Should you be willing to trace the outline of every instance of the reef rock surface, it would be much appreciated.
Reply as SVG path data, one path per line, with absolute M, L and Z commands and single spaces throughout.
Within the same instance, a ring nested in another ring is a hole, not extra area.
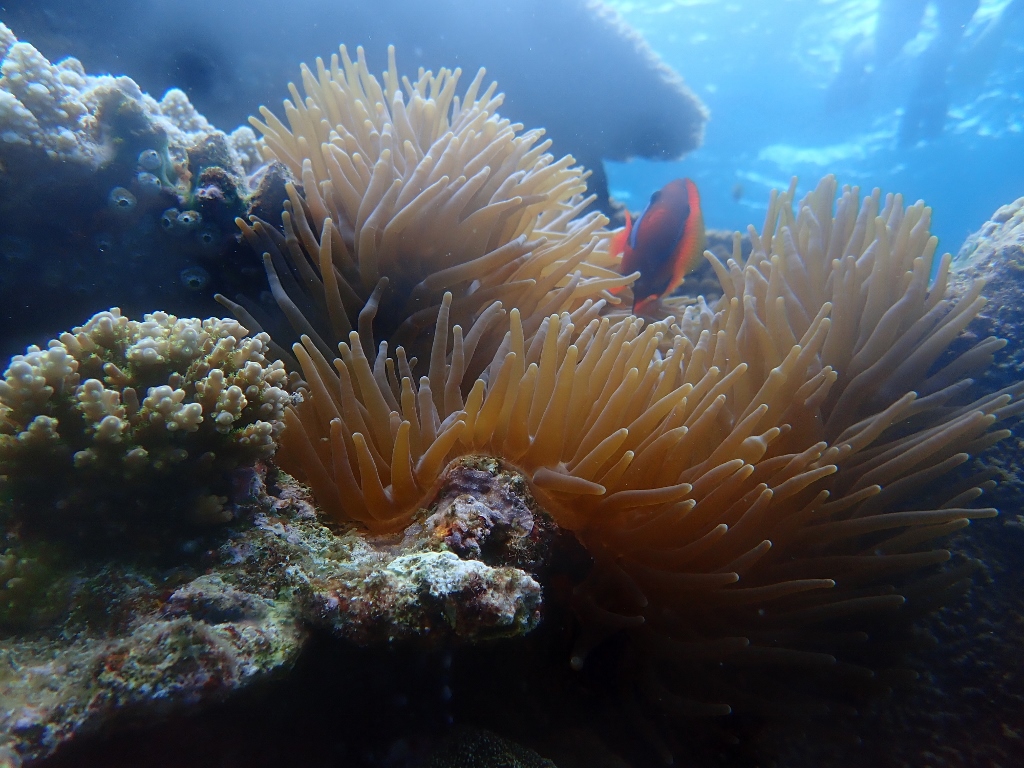
M 540 582 L 553 549 L 569 541 L 533 503 L 521 476 L 490 459 L 466 458 L 449 467 L 433 505 L 401 536 L 376 537 L 328 528 L 319 521 L 305 489 L 272 469 L 263 466 L 238 471 L 240 522 L 220 544 L 197 540 L 190 565 L 169 567 L 141 561 L 107 562 L 82 566 L 59 577 L 49 591 L 53 619 L 45 627 L 9 629 L 0 638 L 0 765 L 32 762 L 52 754 L 70 739 L 108 731 L 116 724 L 136 724 L 192 706 L 223 700 L 254 684 L 287 673 L 311 635 L 327 633 L 362 648 L 405 642 L 425 647 L 524 635 L 540 623 L 543 593 Z
M 54 332 L 102 306 L 118 305 L 138 315 L 159 305 L 172 307 L 176 313 L 209 316 L 216 305 L 211 298 L 216 289 L 232 294 L 254 278 L 261 285 L 263 270 L 236 242 L 235 217 L 268 207 L 280 212 L 283 182 L 274 184 L 278 172 L 264 166 L 253 131 L 243 126 L 229 134 L 216 129 L 193 105 L 182 90 L 170 89 L 157 101 L 128 76 L 90 75 L 75 57 L 52 62 L 30 43 L 19 39 L 0 22 L 0 330 L 0 353 L 4 357 L 23 350 L 31 340 Z

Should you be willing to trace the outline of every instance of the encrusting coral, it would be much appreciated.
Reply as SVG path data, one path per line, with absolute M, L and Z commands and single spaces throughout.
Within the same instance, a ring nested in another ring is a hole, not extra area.
M 575 597 L 582 628 L 573 661 L 577 667 L 600 639 L 623 628 L 673 669 L 643 679 L 651 696 L 688 713 L 727 713 L 716 686 L 701 688 L 702 674 L 727 662 L 835 666 L 837 653 L 856 660 L 863 627 L 914 597 L 938 598 L 959 576 L 928 570 L 951 556 L 931 543 L 996 510 L 970 508 L 989 482 L 983 477 L 947 485 L 935 482 L 1009 432 L 992 426 L 1019 413 L 1022 384 L 964 403 L 974 375 L 986 367 L 1003 342 L 987 338 L 957 356 L 946 351 L 983 307 L 979 283 L 955 301 L 946 297 L 948 255 L 930 283 L 937 240 L 928 233 L 930 208 L 843 187 L 829 176 L 793 210 L 794 190 L 773 196 L 763 233 L 751 229 L 753 252 L 743 264 L 737 234 L 733 259 L 713 262 L 725 293 L 715 304 L 665 301 L 666 318 L 653 322 L 605 310 L 617 281 L 598 248 L 608 240 L 601 218 L 580 215 L 579 173 L 514 142 L 514 129 L 491 115 L 492 90 L 477 100 L 479 76 L 461 103 L 446 72 L 404 85 L 413 106 L 406 108 L 392 61 L 383 87 L 342 51 L 346 69 L 304 71 L 307 102 L 286 103 L 291 132 L 264 109 L 264 153 L 287 162 L 303 180 L 303 195 L 290 188 L 283 237 L 261 222 L 239 225 L 263 256 L 276 298 L 303 339 L 292 348 L 309 387 L 303 401 L 286 409 L 279 464 L 311 486 L 324 512 L 377 532 L 403 529 L 428 499 L 445 464 L 462 454 L 485 453 L 519 466 L 559 525 L 575 532 L 596 563 Z M 549 195 L 508 197 L 531 174 L 531 163 L 565 177 Z M 397 290 L 385 312 L 380 277 L 395 274 Z M 406 332 L 429 320 L 436 326 L 430 343 Z M 426 358 L 417 370 L 400 343 L 413 343 Z M 336 358 L 315 328 L 331 328 L 340 352 Z M 681 700 L 667 691 L 678 681 L 695 697 Z M 366 336 L 383 331 L 386 341 L 376 354 Z M 460 228 L 471 220 L 493 224 L 482 232 Z M 473 140 L 455 139 L 466 120 Z M 436 157 L 431 143 L 440 135 L 445 151 Z
M 156 311 L 140 321 L 127 319 L 116 308 L 99 314 L 41 349 L 34 346 L 13 358 L 0 383 L 0 474 L 5 492 L 11 495 L 15 529 L 44 530 L 53 538 L 93 537 L 130 530 L 166 530 L 183 523 L 188 527 L 231 519 L 224 505 L 230 469 L 273 454 L 285 407 L 290 401 L 284 364 L 266 360 L 269 339 L 264 333 L 251 336 L 236 320 L 186 319 Z

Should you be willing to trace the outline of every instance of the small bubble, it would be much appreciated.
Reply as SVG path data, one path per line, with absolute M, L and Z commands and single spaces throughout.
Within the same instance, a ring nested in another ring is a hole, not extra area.
M 147 149 L 140 153 L 138 160 L 139 166 L 147 171 L 154 171 L 158 169 L 162 166 L 162 160 L 158 151 L 154 149 Z
M 194 291 L 199 291 L 205 288 L 208 284 L 210 280 L 210 275 L 206 270 L 200 267 L 190 267 L 181 271 L 180 275 L 180 279 L 183 285 L 188 289 Z
M 116 210 L 124 212 L 130 211 L 134 209 L 137 202 L 136 198 L 130 191 L 123 187 L 116 187 L 110 192 L 109 201 L 110 205 Z
M 201 214 L 197 211 L 189 210 L 185 210 L 178 214 L 177 219 L 177 225 L 187 232 L 198 228 L 202 220 Z
M 99 253 L 105 253 L 113 249 L 115 244 L 113 236 L 108 233 L 100 233 L 95 236 L 94 241 L 94 246 Z

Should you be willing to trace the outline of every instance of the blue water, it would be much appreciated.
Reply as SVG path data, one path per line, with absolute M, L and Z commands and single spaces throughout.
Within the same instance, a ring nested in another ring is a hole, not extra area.
M 822 175 L 835 172 L 841 182 L 902 193 L 911 201 L 922 199 L 933 207 L 933 232 L 940 237 L 940 251 L 953 251 L 1000 206 L 1024 195 L 1024 14 L 1008 0 L 982 0 L 951 53 L 946 85 L 948 98 L 940 133 L 901 144 L 898 128 L 906 110 L 913 107 L 925 53 L 940 30 L 936 4 L 929 3 L 918 33 L 862 83 L 848 83 L 838 79 L 844 54 L 876 35 L 879 0 L 618 0 L 610 3 L 687 82 L 711 110 L 704 146 L 679 162 L 640 161 L 607 164 L 611 193 L 634 209 L 642 208 L 650 192 L 676 176 L 689 176 L 699 183 L 708 226 L 742 230 L 750 222 L 761 228 L 769 189 L 786 186 L 792 174 L 799 176 L 801 192 L 813 187 Z M 925 91 L 930 96 L 940 95 L 934 86 Z

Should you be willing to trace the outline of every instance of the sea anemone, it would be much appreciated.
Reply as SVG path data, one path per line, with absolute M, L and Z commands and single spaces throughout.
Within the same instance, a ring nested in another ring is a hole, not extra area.
M 763 233 L 750 229 L 753 252 L 743 264 L 737 234 L 733 258 L 723 263 L 708 253 L 725 293 L 715 304 L 665 302 L 676 314 L 655 322 L 607 311 L 607 289 L 623 285 L 595 255 L 608 236 L 599 217 L 579 218 L 581 173 L 544 159 L 493 113 L 493 88 L 478 100 L 479 75 L 462 103 L 454 95 L 454 75 L 422 73 L 415 85 L 405 80 L 406 105 L 391 61 L 383 89 L 342 51 L 346 71 L 318 64 L 319 80 L 304 68 L 305 107 L 286 103 L 292 133 L 264 109 L 265 153 L 288 163 L 304 180 L 304 196 L 290 186 L 283 237 L 264 222 L 239 225 L 263 255 L 275 297 L 302 338 L 292 349 L 309 387 L 303 402 L 287 409 L 278 460 L 283 468 L 309 484 L 325 513 L 381 533 L 403 529 L 428 499 L 446 463 L 464 454 L 485 453 L 521 468 L 540 502 L 589 549 L 596 565 L 574 599 L 582 628 L 572 662 L 581 667 L 589 649 L 613 631 L 626 630 L 654 657 L 682 669 L 695 700 L 674 699 L 652 676 L 653 694 L 688 712 L 729 712 L 700 676 L 721 664 L 829 665 L 865 636 L 856 630 L 915 596 L 939 596 L 957 577 L 934 576 L 934 567 L 950 557 L 931 543 L 995 510 L 969 508 L 985 487 L 985 477 L 947 485 L 935 482 L 1008 433 L 991 426 L 1020 412 L 1020 385 L 966 403 L 972 375 L 986 367 L 1003 342 L 989 338 L 956 355 L 947 350 L 985 304 L 977 284 L 957 300 L 946 297 L 949 256 L 933 265 L 937 240 L 929 234 L 930 208 L 843 187 L 829 176 L 793 210 L 794 190 L 773 195 Z M 497 192 L 530 179 L 533 167 L 560 191 L 528 204 Z M 381 276 L 393 273 L 401 287 L 384 311 Z M 472 236 L 458 227 L 476 216 L 494 225 Z M 313 326 L 331 329 L 340 349 L 337 360 Z M 432 339 L 409 334 L 427 319 L 435 325 Z M 412 342 L 423 357 L 419 369 L 401 344 Z M 387 342 L 375 353 L 371 333 L 382 333 Z
M 607 218 L 599 213 L 580 215 L 594 197 L 584 198 L 586 175 L 569 156 L 554 160 L 541 130 L 522 131 L 522 126 L 501 118 L 495 110 L 503 101 L 494 84 L 481 92 L 485 72 L 480 70 L 461 98 L 456 93 L 461 71 L 420 72 L 416 82 L 398 76 L 392 47 L 383 86 L 368 72 L 361 48 L 354 63 L 343 45 L 327 67 L 318 58 L 316 75 L 303 66 L 304 101 L 291 85 L 293 101 L 285 101 L 288 127 L 267 108 L 251 124 L 263 134 L 263 158 L 283 162 L 303 185 L 288 184 L 282 234 L 262 219 L 237 220 L 245 238 L 263 258 L 273 296 L 297 334 L 305 334 L 325 358 L 333 357 L 335 346 L 356 329 L 368 354 L 374 354 L 376 337 L 405 346 L 410 357 L 430 352 L 430 338 L 445 292 L 453 294 L 448 316 L 463 327 L 475 322 L 479 337 L 502 317 L 502 305 L 519 307 L 529 323 L 586 301 L 617 301 L 607 291 L 631 282 L 617 273 L 607 251 Z M 251 328 L 255 321 L 245 308 L 220 296 L 220 300 Z M 478 361 L 488 361 L 495 347 L 480 344 Z M 479 372 L 481 366 L 467 358 L 467 369 Z

